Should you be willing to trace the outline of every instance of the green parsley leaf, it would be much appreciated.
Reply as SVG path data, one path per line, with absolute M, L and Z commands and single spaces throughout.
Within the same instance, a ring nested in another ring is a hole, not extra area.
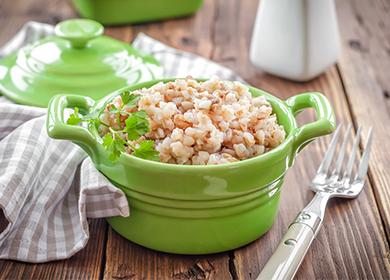
M 88 122 L 88 123 L 96 127 L 96 129 L 99 129 L 99 126 L 104 123 L 99 119 L 101 118 L 93 118 L 86 121 Z
M 140 95 L 137 95 L 132 93 L 128 91 L 125 91 L 120 94 L 122 101 L 123 106 L 126 106 L 131 108 L 136 106 L 140 98 Z
M 155 150 L 155 145 L 154 141 L 150 140 L 145 140 L 140 143 L 138 148 L 134 149 L 133 154 L 135 156 L 144 159 L 156 161 L 159 161 L 159 152 Z
M 120 156 L 121 153 L 125 151 L 125 147 L 126 141 L 122 139 L 119 135 L 120 134 L 115 133 L 114 136 L 110 133 L 107 133 L 103 138 L 103 144 L 104 148 L 108 151 L 109 155 L 109 159 L 112 161 L 116 161 Z
M 119 110 L 114 104 L 111 104 L 109 110 L 110 113 L 115 114 L 119 113 L 120 112 L 120 108 Z
M 112 146 L 112 145 L 114 141 L 114 139 L 113 139 L 111 134 L 109 133 L 108 133 L 104 135 L 103 140 L 103 146 L 107 149 Z
M 128 118 L 127 118 L 125 122 L 126 126 L 124 130 L 128 135 L 128 139 L 131 140 L 136 140 L 142 136 L 150 131 L 150 127 L 147 114 L 144 110 L 142 110 L 130 114 Z
M 72 125 L 78 125 L 81 121 L 82 123 L 82 119 L 79 116 L 78 114 L 79 110 L 79 109 L 80 108 L 76 107 L 75 106 L 74 111 L 69 117 L 67 120 L 67 124 Z
M 104 135 L 103 140 L 103 145 L 109 155 L 109 159 L 112 161 L 116 161 L 120 156 L 122 152 L 125 152 L 127 146 L 131 149 L 134 156 L 144 159 L 158 161 L 159 159 L 159 152 L 155 150 L 155 143 L 151 140 L 147 140 L 140 142 L 138 146 L 136 147 L 122 138 L 119 133 L 126 133 L 129 140 L 132 141 L 139 139 L 143 135 L 150 131 L 150 126 L 147 113 L 143 110 L 132 113 L 126 111 L 124 106 L 132 107 L 136 106 L 140 96 L 127 92 L 121 94 L 124 105 L 119 108 L 112 104 L 109 108 L 110 113 L 116 114 L 118 119 L 118 123 L 120 123 L 120 117 L 125 114 L 129 115 L 125 122 L 126 125 L 124 129 L 116 130 L 109 127 L 110 132 Z M 96 110 L 83 116 L 79 116 L 79 108 L 75 107 L 73 112 L 69 117 L 66 124 L 77 125 L 82 122 L 86 122 L 97 127 L 98 128 L 100 124 L 109 125 L 104 123 L 100 120 L 100 116 L 103 110 Z
M 99 117 L 101 113 L 97 109 L 96 111 L 90 112 L 86 115 L 83 116 L 82 119 L 83 122 L 87 122 L 94 125 L 98 128 L 98 127 L 100 124 L 100 119 Z

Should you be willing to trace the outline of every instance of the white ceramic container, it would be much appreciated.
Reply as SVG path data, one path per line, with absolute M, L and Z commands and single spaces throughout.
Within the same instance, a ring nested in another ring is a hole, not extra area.
M 253 32 L 250 50 L 250 57 L 251 61 L 254 65 L 262 70 L 278 76 L 298 81 L 306 81 L 315 77 L 320 74 L 337 61 L 340 50 L 340 44 L 334 0 L 262 0 L 258 8 L 257 15 Z

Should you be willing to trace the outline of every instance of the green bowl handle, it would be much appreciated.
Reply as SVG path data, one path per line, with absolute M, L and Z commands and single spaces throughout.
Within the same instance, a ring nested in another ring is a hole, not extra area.
M 293 149 L 293 158 L 304 147 L 313 140 L 317 137 L 324 135 L 329 134 L 334 131 L 336 127 L 336 123 L 334 113 L 331 105 L 329 101 L 323 94 L 316 92 L 307 92 L 309 93 L 304 93 L 293 96 L 286 100 L 286 103 L 290 108 L 294 116 L 295 116 L 305 108 L 314 108 L 316 112 L 316 116 L 317 120 L 311 123 L 306 124 L 296 129 L 295 133 L 295 139 Z
M 81 113 L 87 113 L 94 104 L 94 100 L 88 97 L 76 95 L 57 95 L 52 98 L 49 104 L 48 110 L 47 121 L 46 123 L 48 135 L 53 138 L 71 140 L 83 148 L 93 160 L 97 154 L 96 151 L 98 142 L 88 129 L 77 125 L 67 125 L 64 119 L 64 110 L 67 108 L 71 108 L 78 107 Z

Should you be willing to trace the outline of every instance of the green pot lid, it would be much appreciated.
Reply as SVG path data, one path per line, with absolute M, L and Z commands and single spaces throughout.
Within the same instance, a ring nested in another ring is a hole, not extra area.
M 72 19 L 59 23 L 55 28 L 55 35 L 47 37 L 34 43 L 21 48 L 18 52 L 0 60 L 0 92 L 16 102 L 23 104 L 43 107 L 47 107 L 50 99 L 57 94 L 69 93 L 87 96 L 97 100 L 122 87 L 157 78 L 162 75 L 162 69 L 157 61 L 151 56 L 143 55 L 128 44 L 103 35 L 103 26 L 97 22 L 86 19 Z

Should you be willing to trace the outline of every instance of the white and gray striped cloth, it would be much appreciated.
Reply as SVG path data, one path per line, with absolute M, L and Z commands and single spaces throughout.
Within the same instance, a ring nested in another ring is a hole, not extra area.
M 13 104 L 4 97 L 0 97 L 0 208 L 2 216 L 8 223 L 0 233 L 0 258 L 17 260 L 36 263 L 68 258 L 83 248 L 88 240 L 89 235 L 87 218 L 100 218 L 118 215 L 129 216 L 129 207 L 124 193 L 111 184 L 104 176 L 97 171 L 90 160 L 79 147 L 68 141 L 53 140 L 47 136 L 45 124 L 45 109 Z M 196 77 L 208 77 L 213 75 L 232 80 L 242 80 L 230 70 L 196 55 L 171 48 L 141 33 L 133 42 L 133 46 L 156 57 L 164 67 L 164 77 L 181 77 L 189 75 Z M 0 58 L 10 54 L 21 47 L 38 39 L 52 34 L 53 26 L 35 22 L 27 22 L 11 40 L 0 49 Z

